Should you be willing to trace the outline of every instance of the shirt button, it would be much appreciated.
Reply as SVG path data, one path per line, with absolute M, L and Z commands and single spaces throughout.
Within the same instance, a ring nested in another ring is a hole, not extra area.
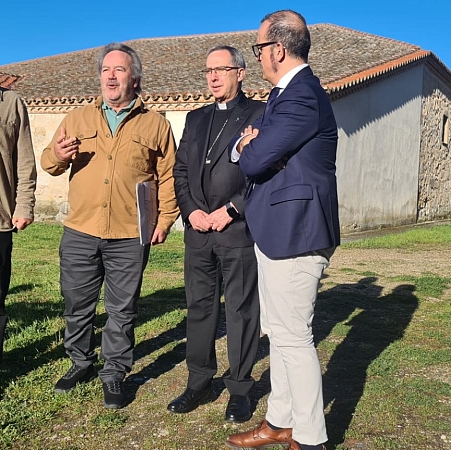
M 107 155 L 107 159 L 110 160 L 112 160 L 112 156 L 111 155 Z
M 104 208 L 106 208 L 108 206 L 107 203 L 103 203 L 102 206 Z
M 109 180 L 108 179 L 104 179 L 104 183 L 107 184 L 109 183 Z
M 83 133 L 82 135 L 81 133 L 78 137 L 79 139 L 83 139 L 84 137 Z
M 108 132 L 106 135 L 107 138 L 110 138 L 111 136 Z

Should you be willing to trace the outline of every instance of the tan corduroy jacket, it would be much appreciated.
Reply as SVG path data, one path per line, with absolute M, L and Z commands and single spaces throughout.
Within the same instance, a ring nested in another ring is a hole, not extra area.
M 159 212 L 157 227 L 168 232 L 179 214 L 174 191 L 173 167 L 175 159 L 175 144 L 170 124 L 163 116 L 148 109 L 139 97 L 126 118 L 121 123 L 112 137 L 102 106 L 103 98 L 99 97 L 95 103 L 70 112 L 63 120 L 48 147 L 44 149 L 41 159 L 41 167 L 51 175 L 58 176 L 70 168 L 68 200 L 70 207 L 65 226 L 87 234 L 105 239 L 132 238 L 139 236 L 138 226 L 136 192 L 136 183 L 151 180 L 157 180 Z M 60 133 L 61 126 L 65 128 L 67 137 L 76 137 L 80 140 L 79 152 L 71 162 L 63 162 L 56 157 L 53 146 Z
M 13 227 L 11 217 L 34 219 L 33 213 L 35 202 L 36 174 L 36 168 L 30 130 L 29 120 L 26 108 L 19 96 L 14 92 L 0 88 L 0 231 L 10 231 Z

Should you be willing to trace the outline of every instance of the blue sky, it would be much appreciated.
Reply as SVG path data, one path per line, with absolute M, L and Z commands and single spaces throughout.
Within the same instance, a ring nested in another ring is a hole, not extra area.
M 364 0 L 334 1 L 328 0 L 304 2 L 287 0 L 273 1 L 262 0 L 224 1 L 214 2 L 203 0 L 150 0 L 116 1 L 76 0 L 71 2 L 49 0 L 41 1 L 23 0 L 19 2 L 3 2 L 1 8 L 0 43 L 0 65 L 100 46 L 113 41 L 122 41 L 141 38 L 186 35 L 258 29 L 261 18 L 267 13 L 280 9 L 293 9 L 304 15 L 308 24 L 329 23 L 418 45 L 424 50 L 431 50 L 451 69 L 451 43 L 450 32 L 451 0 L 428 0 L 424 2 L 401 0 L 382 0 L 370 2 Z

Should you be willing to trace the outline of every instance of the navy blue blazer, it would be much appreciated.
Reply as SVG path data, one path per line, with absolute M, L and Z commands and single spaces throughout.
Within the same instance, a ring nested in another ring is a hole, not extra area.
M 240 168 L 250 181 L 253 186 L 245 205 L 245 215 L 250 234 L 262 252 L 270 258 L 286 258 L 321 249 L 338 246 L 340 242 L 336 174 L 337 126 L 328 96 L 308 66 L 300 71 L 267 109 L 262 117 L 252 125 L 259 130 L 259 135 L 245 147 L 239 161 Z M 285 169 L 277 170 L 272 168 L 279 160 L 286 160 Z

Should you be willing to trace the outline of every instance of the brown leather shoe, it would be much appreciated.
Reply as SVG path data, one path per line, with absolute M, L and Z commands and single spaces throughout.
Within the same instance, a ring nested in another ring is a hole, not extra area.
M 286 444 L 285 448 L 289 447 L 292 441 L 292 428 L 278 430 L 274 430 L 269 427 L 267 421 L 263 420 L 257 427 L 252 430 L 245 432 L 232 435 L 227 438 L 226 445 L 230 448 L 237 450 L 243 450 L 264 449 L 273 447 L 276 445 L 282 445 Z

